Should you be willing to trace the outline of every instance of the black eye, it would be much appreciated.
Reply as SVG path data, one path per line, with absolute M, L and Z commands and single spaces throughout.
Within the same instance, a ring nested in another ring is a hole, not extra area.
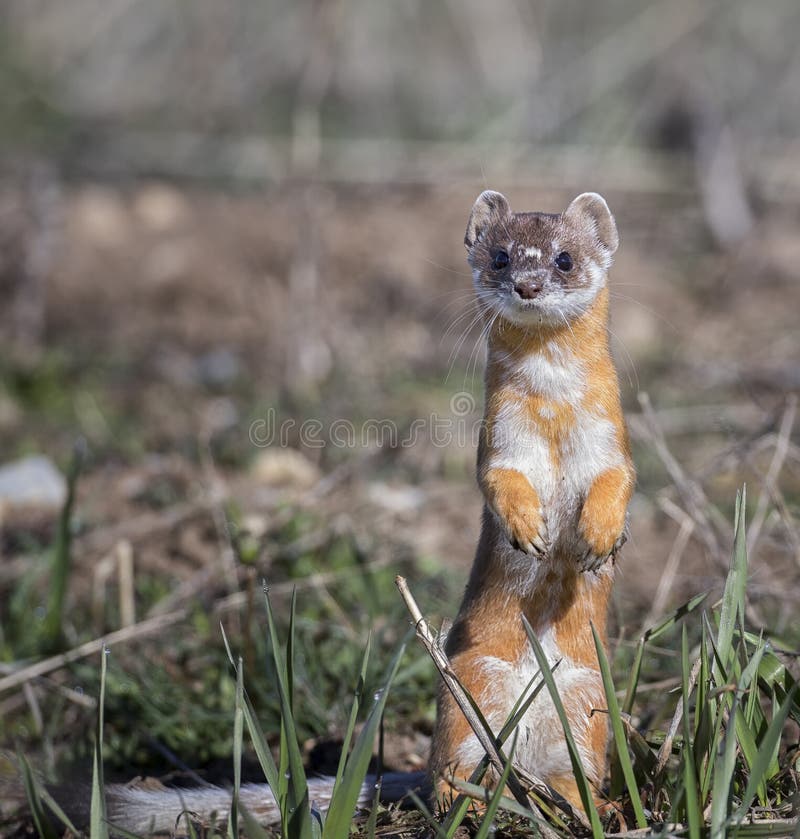
M 573 266 L 573 261 L 569 253 L 565 252 L 561 252 L 556 257 L 554 261 L 556 266 L 559 270 L 567 272 L 571 270 Z
M 510 263 L 510 258 L 507 252 L 503 250 L 499 250 L 494 256 L 492 264 L 492 268 L 495 270 L 500 270 L 506 267 Z

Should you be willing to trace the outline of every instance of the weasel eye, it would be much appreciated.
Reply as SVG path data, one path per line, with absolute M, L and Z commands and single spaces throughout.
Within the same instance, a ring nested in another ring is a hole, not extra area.
M 560 252 L 555 258 L 554 263 L 559 270 L 567 272 L 571 270 L 573 266 L 573 261 L 569 253 L 565 252 Z
M 500 270 L 508 265 L 510 261 L 510 257 L 506 251 L 500 250 L 495 255 L 493 259 L 492 266 L 493 270 Z

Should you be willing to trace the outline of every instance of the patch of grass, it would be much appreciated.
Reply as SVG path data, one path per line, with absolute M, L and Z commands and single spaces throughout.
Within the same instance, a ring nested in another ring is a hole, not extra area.
M 233 653 L 246 636 L 227 636 L 225 653 L 205 639 L 206 661 L 188 641 L 182 654 L 195 662 L 196 695 L 159 672 L 124 674 L 114 663 L 102 677 L 105 713 L 103 755 L 112 764 L 145 729 L 185 759 L 201 752 L 234 755 L 234 790 L 240 789 L 245 730 L 281 807 L 284 836 L 302 838 L 346 835 L 387 698 L 384 688 L 392 682 L 392 714 L 405 715 L 433 692 L 429 666 L 418 655 L 386 662 L 399 642 L 397 628 L 406 625 L 399 613 L 379 617 L 376 607 L 393 588 L 391 577 L 354 573 L 340 589 L 332 585 L 321 598 L 305 596 L 301 612 L 293 595 L 287 610 L 267 608 L 267 632 L 260 621 L 254 660 L 267 663 L 267 677 L 251 676 L 245 693 L 243 658 Z M 611 790 L 611 808 L 600 818 L 574 748 L 576 768 L 593 837 L 625 829 L 633 823 L 655 835 L 668 824 L 673 835 L 741 837 L 796 834 L 797 747 L 787 721 L 800 724 L 800 689 L 764 632 L 752 633 L 746 625 L 747 560 L 744 533 L 745 503 L 738 498 L 735 513 L 735 547 L 723 597 L 708 609 L 701 594 L 644 632 L 621 676 L 613 674 L 598 642 L 598 652 L 607 702 L 613 734 L 612 776 L 621 779 Z M 309 819 L 301 743 L 310 735 L 334 728 L 344 732 L 344 754 L 350 753 L 337 772 L 338 797 L 327 818 Z M 490 835 L 513 837 L 535 834 L 544 828 L 515 802 L 493 793 L 483 816 L 468 815 L 464 807 L 434 832 L 453 837 L 458 829 Z M 679 636 L 675 694 L 641 692 L 651 647 Z M 334 567 L 359 569 L 358 550 L 337 538 L 321 552 Z M 265 833 L 236 802 L 228 818 L 228 834 L 261 837 Z M 586 835 L 587 828 L 544 808 L 548 836 Z M 29 798 L 40 836 L 49 835 L 41 799 L 28 773 Z M 348 717 L 334 720 L 330 708 L 339 704 L 342 683 L 357 685 Z M 285 524 L 289 545 L 315 526 L 313 517 L 300 517 Z M 353 824 L 359 835 L 381 835 L 381 813 Z M 545 659 L 540 655 L 543 681 L 557 706 L 562 705 Z M 670 722 L 662 728 L 636 729 L 631 722 L 638 715 Z M 376 629 L 365 653 L 354 640 L 370 622 Z M 284 562 L 304 560 L 303 572 L 314 573 L 313 551 Z M 365 706 L 372 707 L 358 738 L 354 736 L 356 720 Z M 340 612 L 348 595 L 354 598 L 346 617 L 356 635 L 350 635 Z M 392 829 L 403 828 L 406 817 L 394 812 L 389 819 Z M 419 815 L 408 816 L 409 830 L 419 830 Z M 511 719 L 498 743 L 512 735 L 515 722 Z M 371 684 L 384 686 L 369 703 Z M 95 831 L 101 831 L 101 809 L 96 809 Z M 127 716 L 136 721 L 129 732 L 122 723 Z M 335 598 L 334 616 L 326 597 Z M 212 731 L 227 732 L 215 742 Z M 120 695 L 127 694 L 130 704 L 120 703 Z
M 342 686 L 359 675 L 363 638 L 372 631 L 373 648 L 364 681 L 370 690 L 380 683 L 388 658 L 406 630 L 405 614 L 393 588 L 393 568 L 372 569 L 363 551 L 351 535 L 334 532 L 302 541 L 326 529 L 316 516 L 287 509 L 283 525 L 270 532 L 266 543 L 251 547 L 250 559 L 270 550 L 270 580 L 282 584 L 273 596 L 279 632 L 286 629 L 286 584 L 290 579 L 306 586 L 308 578 L 320 578 L 316 595 L 303 597 L 295 619 L 294 692 L 304 711 L 295 724 L 300 742 L 333 737 L 346 728 L 348 710 L 342 699 Z M 188 619 L 160 645 L 158 656 L 115 647 L 105 682 L 105 762 L 117 774 L 158 774 L 187 766 L 199 770 L 230 755 L 231 735 L 228 722 L 235 691 L 228 674 L 228 661 L 219 637 L 219 621 L 203 599 L 188 608 Z M 71 541 L 64 538 L 72 514 L 67 506 L 53 548 L 44 551 L 30 572 L 21 577 L 5 611 L 0 649 L 6 662 L 32 661 L 92 639 L 96 634 L 89 609 L 62 606 L 71 570 Z M 93 710 L 72 704 L 59 692 L 45 686 L 37 695 L 44 728 L 24 702 L 0 721 L 3 738 L 29 753 L 52 754 L 62 767 L 91 763 L 91 743 L 74 733 L 91 725 Z M 414 647 L 408 654 L 393 691 L 393 712 L 388 728 L 429 727 L 433 716 L 434 679 L 421 651 Z M 269 642 L 254 604 L 223 618 L 231 643 L 242 649 L 248 673 L 264 673 L 263 663 L 269 661 Z M 264 678 L 252 678 L 250 697 L 260 723 L 268 733 L 280 730 L 281 709 L 271 664 Z M 171 590 L 162 577 L 143 573 L 136 578 L 137 611 L 143 616 Z M 65 685 L 91 698 L 97 679 L 96 663 L 87 659 L 68 666 Z M 432 581 L 427 606 L 448 589 L 445 577 Z M 49 613 L 59 630 L 51 644 L 44 627 Z M 64 576 L 48 572 L 47 556 L 53 555 Z M 113 601 L 107 609 L 114 627 Z M 410 567 L 407 560 L 398 560 L 400 567 Z

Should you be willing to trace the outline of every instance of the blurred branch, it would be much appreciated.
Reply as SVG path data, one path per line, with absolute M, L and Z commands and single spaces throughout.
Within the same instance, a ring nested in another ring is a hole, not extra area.
M 517 98 L 504 116 L 491 121 L 479 136 L 483 138 L 514 135 L 541 140 L 552 136 L 559 127 L 585 110 L 599 99 L 651 63 L 723 8 L 723 3 L 718 1 L 705 4 L 660 0 L 643 9 L 628 22 L 615 28 L 613 34 L 599 40 L 593 48 L 582 54 L 567 68 L 559 67 L 552 73 L 543 77 L 533 90 L 530 97 Z M 520 124 L 524 125 L 524 133 L 514 129 Z
M 487 181 L 548 189 L 584 188 L 588 182 L 598 189 L 637 193 L 666 194 L 693 194 L 697 189 L 691 155 L 655 151 L 639 146 L 621 147 L 575 145 L 543 146 L 516 142 L 458 142 L 352 138 L 322 140 L 315 181 L 331 184 L 474 184 L 481 188 Z M 65 166 L 71 175 L 101 178 L 157 177 L 248 185 L 278 185 L 294 179 L 290 173 L 293 140 L 283 137 L 264 138 L 254 136 L 223 138 L 192 132 L 165 133 L 121 131 L 108 134 L 102 145 L 79 151 Z M 762 200 L 800 203 L 800 170 L 796 164 L 800 149 L 790 144 L 775 147 L 748 166 L 753 186 Z

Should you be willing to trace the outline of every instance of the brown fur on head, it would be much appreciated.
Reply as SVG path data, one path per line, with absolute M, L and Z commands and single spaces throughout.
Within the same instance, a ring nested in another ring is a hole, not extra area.
M 619 243 L 616 225 L 605 200 L 597 193 L 584 193 L 575 198 L 562 214 L 532 213 L 512 213 L 507 199 L 499 192 L 485 191 L 477 199 L 472 209 L 465 236 L 465 242 L 479 300 L 487 311 L 521 326 L 531 326 L 569 322 L 586 312 L 606 283 L 606 274 Z

